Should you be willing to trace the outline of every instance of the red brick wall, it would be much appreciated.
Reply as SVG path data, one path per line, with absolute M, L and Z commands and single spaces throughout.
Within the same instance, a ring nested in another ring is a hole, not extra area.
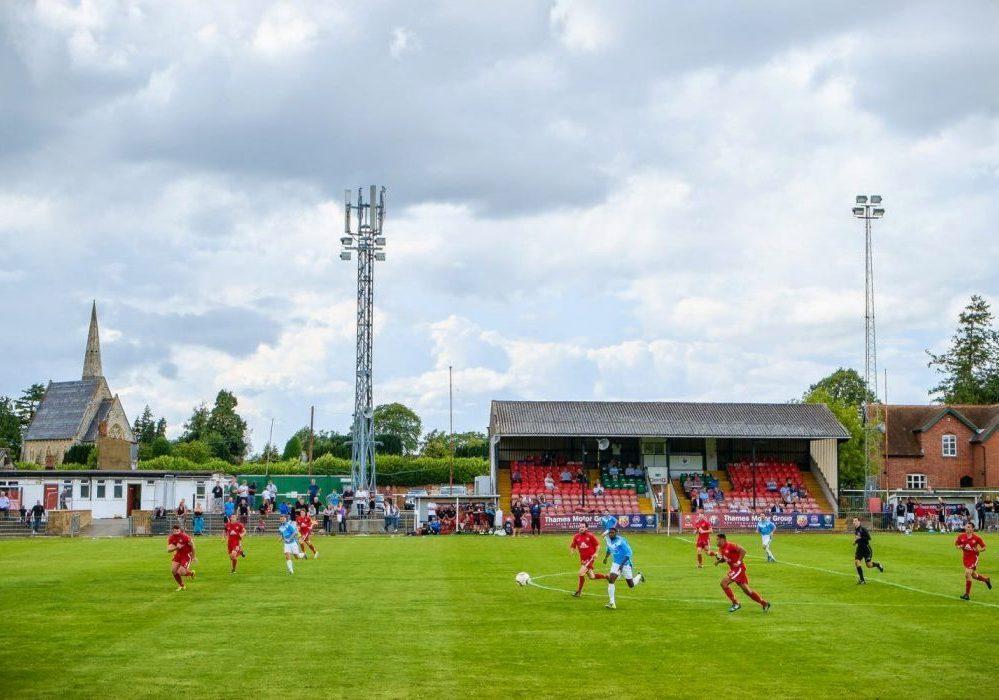
M 906 474 L 913 473 L 927 474 L 927 486 L 934 488 L 960 488 L 960 478 L 967 475 L 974 479 L 974 486 L 985 486 L 981 472 L 982 456 L 977 454 L 979 467 L 976 471 L 973 466 L 974 459 L 971 440 L 976 434 L 963 423 L 952 416 L 947 415 L 926 431 L 918 434 L 923 452 L 923 457 L 889 457 L 887 464 L 887 488 L 906 488 Z M 942 457 L 942 436 L 947 433 L 957 435 L 957 457 Z M 999 477 L 999 441 L 990 440 L 985 453 L 988 462 L 994 462 L 994 473 Z M 990 479 L 988 483 L 997 483 Z
M 999 486 L 999 438 L 995 432 L 983 445 L 979 446 L 979 450 L 982 454 L 981 462 L 984 461 L 985 479 L 983 486 L 995 488 Z M 978 478 L 976 474 L 976 486 L 979 482 Z

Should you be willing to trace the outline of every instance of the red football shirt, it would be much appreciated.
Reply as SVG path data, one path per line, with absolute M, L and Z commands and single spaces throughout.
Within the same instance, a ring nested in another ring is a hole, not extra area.
M 718 553 L 728 564 L 732 570 L 739 568 L 742 564 L 743 557 L 746 552 L 739 546 L 731 542 L 727 542 L 719 548 Z
M 698 535 L 702 538 L 708 535 L 712 532 L 712 526 L 709 520 L 705 518 L 701 518 L 696 522 L 695 527 Z
M 306 515 L 307 516 L 301 516 L 296 519 L 296 522 L 298 526 L 300 531 L 303 535 L 311 531 L 313 526 L 312 521 L 310 517 Z
M 589 531 L 575 534 L 572 540 L 571 548 L 576 549 L 579 553 L 581 561 L 586 561 L 593 557 L 596 553 L 599 543 L 598 539 Z
M 175 555 L 183 556 L 190 555 L 193 550 L 192 538 L 185 533 L 181 532 L 180 533 L 172 534 L 168 537 L 168 545 L 174 545 L 178 548 L 174 551 Z
M 961 533 L 956 540 L 956 546 L 961 547 L 964 563 L 969 566 L 976 563 L 979 555 L 978 551 L 985 548 L 984 540 L 977 534 Z
M 239 544 L 241 537 L 245 535 L 246 531 L 245 527 L 240 522 L 232 523 L 225 523 L 225 533 L 228 539 L 228 545 L 232 547 Z

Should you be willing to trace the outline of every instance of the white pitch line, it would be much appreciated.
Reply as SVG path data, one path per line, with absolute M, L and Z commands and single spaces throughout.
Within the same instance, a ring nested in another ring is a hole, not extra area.
M 942 598 L 956 602 L 955 596 L 938 592 L 921 589 L 890 581 L 886 581 L 880 578 L 867 578 L 868 581 L 926 595 Z M 853 578 L 854 574 L 807 565 L 780 559 L 776 563 L 822 572 L 837 576 Z M 964 602 L 986 607 L 999 609 L 999 604 L 985 602 L 977 600 L 963 601 Z M 690 543 L 694 541 L 680 536 L 675 538 Z M 747 557 L 755 559 L 761 558 L 747 553 Z
M 780 605 L 834 607 L 868 607 L 905 608 L 912 607 L 908 604 L 902 604 L 867 602 L 798 601 L 781 601 Z M 667 598 L 643 595 L 633 600 L 675 603 L 693 603 L 717 606 L 724 601 L 720 598 Z M 537 579 L 576 575 L 576 571 L 570 571 L 532 576 L 528 585 L 544 590 L 569 594 L 572 590 L 543 585 L 536 583 Z M 602 598 L 607 597 L 603 594 L 583 592 L 581 596 Z M 933 604 L 932 607 L 942 607 L 951 608 L 952 604 Z

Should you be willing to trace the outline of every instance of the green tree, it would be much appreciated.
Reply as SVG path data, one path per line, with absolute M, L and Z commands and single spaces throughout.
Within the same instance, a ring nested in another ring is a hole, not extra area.
M 151 444 L 157 435 L 157 424 L 149 405 L 147 404 L 142 412 L 135 420 L 133 424 L 133 432 L 137 441 L 141 444 Z
M 21 420 L 15 408 L 15 402 L 9 397 L 0 395 L 0 448 L 6 449 L 11 460 L 15 461 L 19 459 L 21 444 L 21 431 L 22 427 Z
M 861 420 L 858 406 L 846 404 L 838 400 L 825 387 L 818 387 L 807 393 L 804 398 L 805 403 L 819 403 L 827 405 L 833 414 L 846 429 L 850 436 L 849 440 L 840 445 L 838 466 L 840 487 L 844 489 L 856 489 L 863 488 L 865 480 L 863 443 L 864 437 L 864 427 Z M 869 429 L 872 435 L 881 435 L 878 431 Z M 875 460 L 871 465 L 877 465 Z
M 281 456 L 274 444 L 266 443 L 260 455 L 254 459 L 255 462 L 264 463 L 271 463 L 280 461 Z
M 293 435 L 287 442 L 281 457 L 286 460 L 299 460 L 302 453 L 302 442 L 298 435 Z
M 201 439 L 209 431 L 207 429 L 210 412 L 206 405 L 202 403 L 194 409 L 190 418 L 184 424 L 184 432 L 180 439 L 183 442 L 189 442 Z
M 376 406 L 373 416 L 375 434 L 394 435 L 398 437 L 406 453 L 413 453 L 418 450 L 422 431 L 422 421 L 416 413 L 401 403 L 392 403 Z
M 454 434 L 454 453 L 456 457 L 487 457 L 488 437 L 482 432 L 471 431 Z M 451 435 L 443 430 L 433 430 L 425 434 L 421 456 L 435 458 L 451 457 Z
M 999 402 L 999 335 L 994 326 L 994 317 L 988 302 L 980 296 L 973 295 L 968 305 L 959 315 L 957 328 L 947 351 L 938 355 L 926 350 L 930 358 L 928 365 L 941 376 L 940 381 L 930 392 L 935 401 L 951 404 L 982 404 Z
M 23 390 L 21 396 L 14 401 L 15 410 L 19 417 L 22 426 L 28 426 L 33 418 L 43 398 L 46 391 L 46 386 L 40 383 L 36 383 Z
M 167 423 L 165 418 L 161 417 L 156 423 L 155 434 L 157 438 L 166 438 Z
M 401 439 L 397 435 L 389 434 L 376 434 L 376 450 L 379 455 L 402 455 L 404 451 Z
M 805 397 L 818 389 L 824 389 L 832 399 L 846 406 L 862 406 L 865 402 L 870 404 L 876 402 L 876 397 L 856 370 L 844 368 L 838 368 L 837 370 L 809 387 Z
M 86 465 L 88 464 L 91 453 L 95 450 L 95 446 L 91 444 L 75 444 L 67 450 L 63 459 L 64 463 Z
M 208 417 L 206 428 L 208 434 L 204 438 L 212 449 L 215 456 L 235 464 L 242 462 L 249 448 L 249 444 L 246 438 L 247 424 L 236 411 L 238 404 L 237 396 L 222 388 L 217 395 L 214 405 Z
M 169 440 L 164 435 L 157 435 L 150 445 L 150 451 L 152 458 L 171 454 L 173 447 Z
M 199 464 L 203 464 L 212 458 L 212 452 L 209 446 L 204 442 L 200 440 L 191 440 L 193 441 L 181 442 L 174 445 L 172 451 L 172 455 Z

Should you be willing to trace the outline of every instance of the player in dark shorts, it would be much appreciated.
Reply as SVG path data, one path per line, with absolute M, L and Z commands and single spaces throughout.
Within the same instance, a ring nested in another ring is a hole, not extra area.
M 873 555 L 870 543 L 871 537 L 869 531 L 861 525 L 859 518 L 854 517 L 853 521 L 855 536 L 855 562 L 856 570 L 859 576 L 858 585 L 865 584 L 864 568 L 863 563 L 868 568 L 876 568 L 883 573 L 884 569 L 881 563 L 872 560 Z

